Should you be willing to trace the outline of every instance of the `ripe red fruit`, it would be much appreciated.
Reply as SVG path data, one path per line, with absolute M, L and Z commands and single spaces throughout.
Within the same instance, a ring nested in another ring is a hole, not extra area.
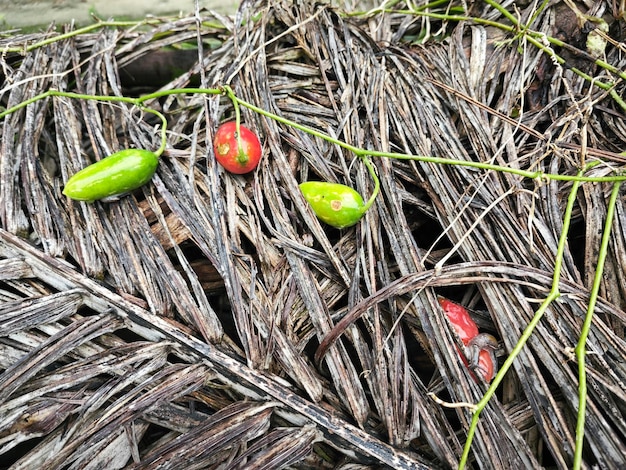
M 216 160 L 228 171 L 235 174 L 244 174 L 253 171 L 260 161 L 262 154 L 261 144 L 255 133 L 240 124 L 240 138 L 238 139 L 235 121 L 231 121 L 220 125 L 215 135 L 213 144 Z
M 462 306 L 442 297 L 439 297 L 439 302 L 444 311 L 455 328 L 457 334 L 465 346 L 470 340 L 479 334 L 478 328 L 475 322 L 471 318 L 466 309 Z
M 486 382 L 490 382 L 493 378 L 496 372 L 496 364 L 494 352 L 497 347 L 498 342 L 491 334 L 481 333 L 469 341 L 467 346 L 468 346 L 471 356 L 469 360 L 470 367 L 475 371 L 477 371 L 481 373 Z M 463 361 L 467 366 L 467 360 Z M 478 358 L 475 357 L 478 352 Z
M 459 354 L 465 365 L 479 371 L 483 376 L 486 382 L 490 382 L 493 378 L 495 374 L 495 357 L 493 352 L 497 347 L 497 340 L 492 336 L 484 333 L 480 334 L 476 324 L 472 319 L 466 309 L 462 306 L 442 297 L 439 297 L 439 302 L 463 344 L 467 347 L 471 355 L 469 364 L 465 355 L 459 349 Z

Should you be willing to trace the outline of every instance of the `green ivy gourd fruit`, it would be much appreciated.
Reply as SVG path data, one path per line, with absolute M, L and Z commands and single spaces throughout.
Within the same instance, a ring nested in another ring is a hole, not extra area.
M 350 187 L 342 184 L 326 182 L 311 181 L 309 182 L 304 182 L 299 185 L 303 195 L 311 207 L 318 218 L 329 225 L 341 229 L 355 225 L 363 216 L 367 209 L 367 207 L 359 193 Z
M 97 162 L 90 165 L 73 175 L 66 184 L 63 193 L 70 198 L 76 200 L 90 202 L 118 197 L 142 186 L 150 181 L 157 169 L 159 158 L 154 152 L 142 149 L 125 149 L 108 156 Z

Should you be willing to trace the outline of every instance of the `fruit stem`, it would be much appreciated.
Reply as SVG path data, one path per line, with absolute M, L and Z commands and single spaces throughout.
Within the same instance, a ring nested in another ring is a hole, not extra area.
M 370 197 L 364 205 L 363 208 L 363 213 L 365 213 L 373 204 L 380 190 L 380 181 L 372 164 L 370 160 L 365 156 L 362 157 L 363 162 L 367 168 L 374 182 L 375 186 L 373 191 Z
M 165 149 L 167 144 L 167 120 L 165 116 L 157 110 L 145 107 L 140 108 L 145 111 L 153 114 L 157 116 L 161 119 L 162 124 L 161 131 L 161 142 L 160 146 L 154 153 L 157 157 L 161 156 Z
M 237 159 L 242 163 L 247 163 L 247 157 L 245 154 L 241 138 L 240 123 L 241 119 L 239 106 L 238 99 L 230 86 L 226 85 L 222 87 L 222 88 L 233 104 L 235 113 L 235 122 L 237 146 Z

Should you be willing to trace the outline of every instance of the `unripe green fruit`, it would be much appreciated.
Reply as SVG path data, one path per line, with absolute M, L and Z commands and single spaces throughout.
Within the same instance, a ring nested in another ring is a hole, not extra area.
M 150 181 L 157 168 L 159 159 L 157 155 L 151 151 L 140 149 L 126 149 L 115 153 L 99 161 L 88 166 L 71 177 L 66 184 L 63 193 L 70 198 L 75 200 L 91 202 L 105 198 L 109 198 L 122 195 L 140 187 Z
M 305 182 L 300 184 L 300 188 L 305 198 L 319 219 L 332 226 L 338 228 L 345 228 L 354 225 L 361 219 L 365 212 L 364 202 L 360 194 L 350 187 L 342 184 L 325 182 Z

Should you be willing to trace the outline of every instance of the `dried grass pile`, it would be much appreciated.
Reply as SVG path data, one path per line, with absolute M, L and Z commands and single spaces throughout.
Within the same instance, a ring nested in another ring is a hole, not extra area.
M 158 148 L 158 121 L 127 104 L 55 98 L 36 101 L 2 119 L 0 158 L 0 462 L 13 469 L 44 468 L 454 468 L 460 460 L 471 416 L 469 407 L 447 408 L 437 401 L 477 403 L 487 388 L 460 362 L 452 332 L 437 303 L 437 295 L 449 296 L 475 309 L 480 328 L 501 340 L 503 362 L 551 289 L 564 211 L 573 182 L 415 160 L 372 158 L 381 182 L 381 195 L 357 227 L 340 231 L 321 224 L 306 205 L 297 184 L 305 180 L 341 181 L 367 196 L 374 189 L 366 168 L 350 151 L 242 107 L 243 121 L 260 133 L 266 153 L 256 173 L 243 177 L 228 175 L 214 161 L 210 142 L 217 125 L 234 112 L 226 97 L 194 94 L 166 97 L 147 104 L 168 116 L 168 146 L 152 184 L 116 203 L 76 203 L 61 195 L 64 180 L 89 163 L 125 147 Z M 401 11 L 351 17 L 317 2 L 245 2 L 234 19 L 207 14 L 124 28 L 103 28 L 2 57 L 2 106 L 10 107 L 51 88 L 88 94 L 125 95 L 152 89 L 230 84 L 239 98 L 360 148 L 495 164 L 527 171 L 573 176 L 583 161 L 599 161 L 586 176 L 610 176 L 624 166 L 624 112 L 616 100 L 625 88 L 620 78 L 568 47 L 559 48 L 567 62 L 555 65 L 547 52 L 483 23 L 430 20 Z M 581 183 L 563 259 L 558 298 L 549 307 L 481 416 L 471 450 L 472 468 L 569 468 L 574 460 L 579 378 L 574 354 L 589 301 L 612 184 Z M 587 348 L 587 402 L 584 465 L 588 468 L 623 468 L 626 451 L 626 278 L 626 216 L 621 189 Z M 540 9 L 536 4 L 508 8 L 538 31 L 584 49 L 584 33 L 567 2 Z M 472 4 L 471 16 L 505 23 L 507 18 L 489 3 Z M 5 36 L 0 47 L 26 46 L 58 33 Z M 411 45 L 406 38 L 445 26 L 445 40 Z M 605 62 L 623 71 L 626 59 L 620 44 L 608 44 Z M 597 2 L 592 14 L 613 17 L 612 33 L 623 32 L 624 21 L 611 16 L 611 2 Z M 605 91 L 574 72 L 572 67 L 616 87 Z M 171 54 L 183 75 L 169 79 Z M 201 46 L 189 53 L 181 44 Z

